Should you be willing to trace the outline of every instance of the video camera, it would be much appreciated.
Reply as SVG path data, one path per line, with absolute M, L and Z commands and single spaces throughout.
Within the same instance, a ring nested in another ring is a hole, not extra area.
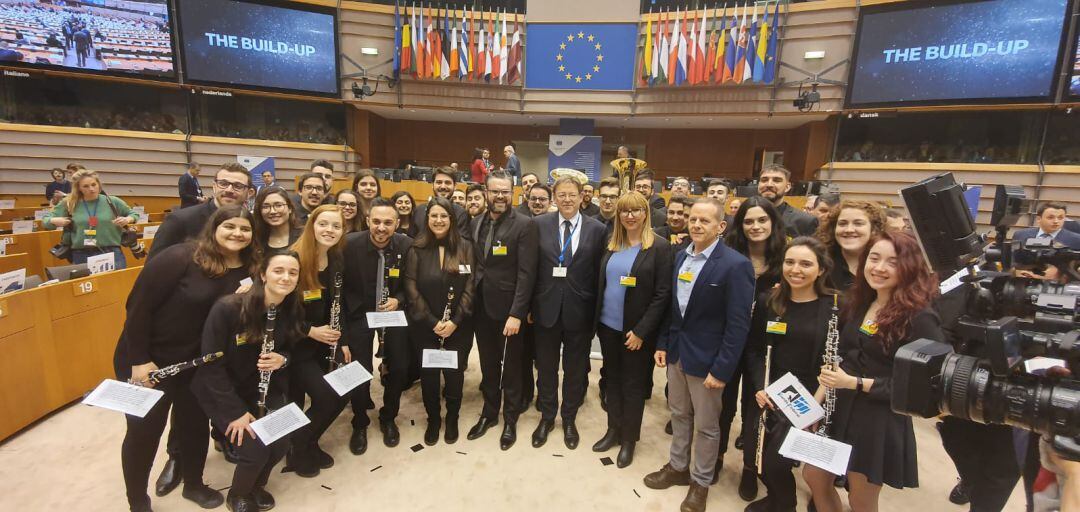
M 898 349 L 894 360 L 892 408 L 895 412 L 927 418 L 945 415 L 986 424 L 1007 424 L 1047 436 L 1058 455 L 1071 460 L 1080 460 L 1080 383 L 1069 372 L 1049 371 L 1043 374 L 1026 371 L 1035 357 L 1059 358 L 1069 370 L 1080 369 L 1080 284 L 1015 277 L 1011 271 L 1021 265 L 1053 265 L 1069 280 L 1080 280 L 1077 270 L 1080 253 L 1054 244 L 1050 238 L 1006 242 L 1008 231 L 1028 208 L 1022 187 L 998 185 L 991 220 L 997 236 L 988 246 L 977 232 L 961 187 L 949 173 L 933 177 L 900 190 L 920 244 L 931 268 L 941 276 L 953 276 L 943 284 L 943 301 L 958 304 L 960 315 L 951 331 L 951 344 L 921 338 Z

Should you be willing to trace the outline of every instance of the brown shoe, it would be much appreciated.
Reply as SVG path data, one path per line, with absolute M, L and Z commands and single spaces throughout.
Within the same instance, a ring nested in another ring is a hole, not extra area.
M 681 512 L 704 512 L 706 509 L 706 504 L 708 493 L 708 487 L 702 486 L 691 480 L 689 489 L 686 497 L 682 503 L 680 509 Z
M 654 489 L 666 489 L 677 485 L 684 486 L 690 484 L 690 476 L 689 469 L 681 472 L 673 469 L 670 464 L 665 464 L 660 470 L 649 474 L 645 476 L 644 482 L 647 487 Z

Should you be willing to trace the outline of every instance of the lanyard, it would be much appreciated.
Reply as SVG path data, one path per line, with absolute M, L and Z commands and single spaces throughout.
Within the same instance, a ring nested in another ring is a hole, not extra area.
M 82 201 L 84 208 L 87 212 L 89 219 L 88 223 L 92 228 L 97 226 L 97 216 L 96 214 L 99 204 L 96 200 L 95 203 L 94 210 L 91 212 L 87 202 L 83 199 Z
M 574 224 L 572 227 L 568 237 L 567 236 L 563 244 L 562 250 L 559 256 L 559 266 L 562 267 L 564 262 L 567 250 L 571 247 L 573 236 L 580 222 L 580 217 L 578 224 Z

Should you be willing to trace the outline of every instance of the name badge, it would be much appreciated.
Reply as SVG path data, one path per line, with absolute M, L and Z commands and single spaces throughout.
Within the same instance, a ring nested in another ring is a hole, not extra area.
M 619 280 L 619 284 L 626 287 L 636 287 L 636 277 L 632 276 L 621 276 Z
M 236 346 L 241 346 L 247 343 L 246 336 L 242 334 L 237 334 L 235 337 L 235 342 Z
M 507 256 L 507 246 L 497 245 L 492 247 L 492 254 L 495 256 Z
M 567 278 L 567 267 L 558 266 L 553 268 L 553 272 L 552 273 L 553 277 L 558 278 Z
M 400 269 L 396 268 L 390 268 L 388 272 L 390 278 L 398 278 L 400 275 Z
M 96 247 L 96 238 L 92 237 L 86 237 L 83 241 L 84 246 L 89 247 Z
M 470 265 L 459 265 L 459 273 L 462 274 L 471 274 L 471 269 Z
M 88 230 L 84 230 L 84 235 L 88 237 L 92 237 L 96 236 L 96 230 L 94 229 L 86 229 Z
M 768 321 L 767 324 L 766 332 L 770 334 L 786 335 L 787 328 L 787 324 L 785 322 L 773 321 Z
M 304 302 L 309 302 L 323 299 L 322 298 L 322 289 L 317 289 L 315 290 L 307 290 L 303 292 L 303 298 Z
M 681 272 L 678 276 L 678 280 L 685 283 L 692 283 L 694 276 L 691 272 Z
M 674 234 L 673 234 L 671 235 L 670 236 L 670 243 L 674 245 L 678 244 L 679 243 L 678 239 L 678 235 Z
M 860 331 L 868 336 L 872 336 L 877 334 L 878 330 L 878 324 L 875 322 L 869 320 L 865 320 L 860 327 Z

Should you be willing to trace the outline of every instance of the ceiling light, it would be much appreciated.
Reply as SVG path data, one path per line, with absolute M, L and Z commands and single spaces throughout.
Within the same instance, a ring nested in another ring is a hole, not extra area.
M 379 53 L 377 48 L 371 47 L 362 47 L 361 50 L 361 54 L 366 55 L 370 55 L 377 56 Z
M 808 51 L 804 53 L 804 60 L 817 60 L 824 59 L 825 55 L 825 51 L 821 50 L 819 51 Z

